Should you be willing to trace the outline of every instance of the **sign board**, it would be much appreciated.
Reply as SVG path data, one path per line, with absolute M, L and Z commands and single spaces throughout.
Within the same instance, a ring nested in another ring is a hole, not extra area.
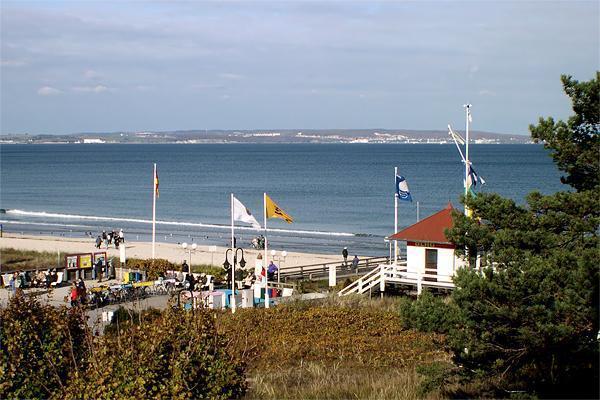
M 69 269 L 77 269 L 78 267 L 78 259 L 79 261 L 78 255 L 67 255 L 66 258 L 66 268 Z
M 79 268 L 91 268 L 92 266 L 92 254 L 86 254 L 84 255 L 80 255 L 79 258 Z

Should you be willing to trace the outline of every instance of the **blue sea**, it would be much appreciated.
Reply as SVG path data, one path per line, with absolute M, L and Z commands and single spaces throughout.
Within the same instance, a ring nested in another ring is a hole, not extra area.
M 459 197 L 463 191 L 464 168 L 454 145 L 385 144 L 154 144 L 55 144 L 51 145 L 0 145 L 0 208 L 7 210 L 0 218 L 4 231 L 75 237 L 83 237 L 85 232 L 123 228 L 129 239 L 151 240 L 153 162 L 157 162 L 161 196 L 157 200 L 157 241 L 226 245 L 230 232 L 230 193 L 234 194 L 263 224 L 262 202 L 264 191 L 285 211 L 294 218 L 294 223 L 288 224 L 279 219 L 268 219 L 269 239 L 272 247 L 279 250 L 338 253 L 343 246 L 348 246 L 351 253 L 366 255 L 384 255 L 388 253 L 384 237 L 394 232 L 394 166 L 407 178 L 413 201 L 399 203 L 399 226 L 404 227 L 417 222 L 417 201 L 421 219 L 443 208 L 449 201 L 460 209 Z M 536 190 L 546 194 L 569 189 L 559 182 L 560 174 L 546 150 L 541 145 L 472 145 L 470 149 L 474 167 L 487 183 L 477 191 L 496 192 L 523 204 L 527 193 Z M 249 246 L 251 239 L 259 233 L 243 223 L 236 223 L 237 245 Z

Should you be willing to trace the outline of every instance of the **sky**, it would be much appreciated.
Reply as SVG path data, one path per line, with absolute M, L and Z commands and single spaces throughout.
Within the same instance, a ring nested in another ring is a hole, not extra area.
M 564 119 L 571 115 L 570 102 L 561 89 L 560 74 L 568 74 L 579 80 L 590 80 L 600 68 L 600 6 L 598 1 L 430 1 L 395 1 L 373 2 L 343 1 L 100 1 L 0 1 L 0 133 L 61 134 L 84 132 L 156 131 L 196 129 L 323 129 L 373 128 L 445 130 L 448 123 L 464 126 L 463 103 L 472 103 L 473 129 L 499 133 L 528 134 L 528 125 L 544 115 Z

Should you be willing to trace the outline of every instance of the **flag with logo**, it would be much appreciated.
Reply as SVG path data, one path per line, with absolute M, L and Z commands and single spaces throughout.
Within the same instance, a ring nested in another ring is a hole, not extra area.
M 406 179 L 402 176 L 396 175 L 396 195 L 400 200 L 405 201 L 411 201 L 412 203 L 412 199 Z
M 477 186 L 478 182 L 482 185 L 486 183 L 483 177 L 478 176 L 471 164 L 470 166 L 469 164 L 469 172 L 467 178 L 467 187 L 469 191 L 473 194 L 475 194 L 473 190 L 473 188 Z
M 260 225 L 253 215 L 251 214 L 250 210 L 241 203 L 237 198 L 233 197 L 233 220 L 251 224 L 253 228 L 260 229 Z
M 284 220 L 288 223 L 292 223 L 293 219 L 290 215 L 285 212 L 274 202 L 273 202 L 269 196 L 265 194 L 265 202 L 266 214 L 267 218 L 280 218 Z

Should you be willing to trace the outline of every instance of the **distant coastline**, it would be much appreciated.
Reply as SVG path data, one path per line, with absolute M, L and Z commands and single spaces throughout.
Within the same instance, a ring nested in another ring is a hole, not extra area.
M 159 144 L 241 144 L 245 143 L 260 144 L 272 143 L 277 144 L 305 144 L 312 143 L 321 144 L 332 143 L 367 144 L 453 144 L 446 131 L 390 130 L 392 129 L 333 129 L 331 130 L 193 130 L 183 131 L 88 133 L 80 133 L 65 135 L 39 134 L 34 135 L 24 134 L 4 134 L 0 136 L 0 144 Z M 472 143 L 479 144 L 528 144 L 533 143 L 530 137 L 524 135 L 502 134 L 479 131 L 472 131 L 471 136 Z

